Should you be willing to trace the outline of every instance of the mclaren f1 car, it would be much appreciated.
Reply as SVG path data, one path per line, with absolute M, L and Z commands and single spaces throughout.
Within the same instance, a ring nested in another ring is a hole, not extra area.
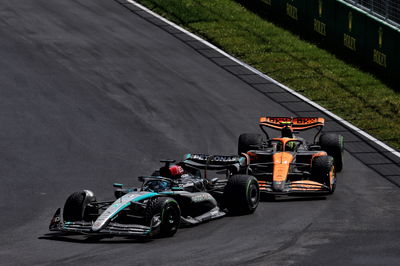
M 165 165 L 151 175 L 139 177 L 142 186 L 134 188 L 126 188 L 121 184 L 114 184 L 116 200 L 108 201 L 97 201 L 93 192 L 86 190 L 74 193 L 68 197 L 65 203 L 61 220 L 61 209 L 59 208 L 52 219 L 49 227 L 50 231 L 57 231 L 95 236 L 130 236 L 134 237 L 159 236 L 173 236 L 180 225 L 193 225 L 221 217 L 227 213 L 236 214 L 250 214 L 257 208 L 259 200 L 259 187 L 256 179 L 250 175 L 238 174 L 244 161 L 238 156 L 213 156 L 197 154 L 188 154 L 182 162 L 176 164 L 171 160 L 164 160 Z
M 260 134 L 244 134 L 240 135 L 238 143 L 238 153 L 246 158 L 247 163 L 243 173 L 254 175 L 258 180 L 261 194 L 273 197 L 276 195 L 296 195 L 300 196 L 333 194 L 336 186 L 336 173 L 341 171 L 343 167 L 343 153 L 344 149 L 343 136 L 331 133 L 321 134 L 322 129 L 325 123 L 324 118 L 310 117 L 261 117 L 259 126 L 264 133 L 265 137 Z M 312 129 L 313 127 L 317 130 L 312 143 L 309 143 L 303 138 L 296 136 L 300 131 Z M 281 136 L 276 138 L 270 138 L 266 128 L 278 130 L 281 132 Z

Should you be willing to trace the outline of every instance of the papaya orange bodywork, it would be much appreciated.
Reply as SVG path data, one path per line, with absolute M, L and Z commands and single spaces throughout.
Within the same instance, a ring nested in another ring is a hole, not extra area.
M 314 168 L 313 163 L 317 157 L 324 156 L 328 156 L 328 153 L 322 149 L 317 140 L 325 123 L 325 119 L 320 117 L 271 117 L 267 116 L 260 118 L 259 125 L 261 129 L 267 137 L 267 141 L 262 143 L 261 149 L 253 150 L 246 152 L 246 157 L 249 167 L 253 174 L 257 175 L 260 191 L 274 195 L 311 195 L 332 194 L 336 185 L 336 173 L 333 165 L 328 177 L 326 169 L 321 173 L 313 170 L 318 170 L 318 165 Z M 300 131 L 308 130 L 313 128 L 317 129 L 312 145 L 310 145 L 302 138 L 298 138 L 294 135 Z M 271 138 L 265 128 L 271 128 L 281 131 L 281 137 L 275 138 Z
M 294 158 L 292 154 L 288 152 L 281 152 L 273 155 L 273 161 L 274 165 L 273 170 L 273 181 L 278 182 L 286 181 L 290 166 Z
M 291 183 L 292 189 L 294 189 L 298 191 L 304 190 L 305 191 L 320 191 L 321 189 L 321 184 L 317 182 L 309 180 L 302 180 L 300 181 L 294 181 Z
M 261 125 L 263 125 L 271 128 L 280 129 L 286 126 L 281 123 L 285 123 L 290 122 L 291 124 L 290 128 L 296 128 L 296 130 L 304 130 L 316 127 L 319 127 L 324 125 L 325 120 L 324 118 L 312 117 L 299 117 L 295 118 L 283 117 L 261 117 L 259 121 Z

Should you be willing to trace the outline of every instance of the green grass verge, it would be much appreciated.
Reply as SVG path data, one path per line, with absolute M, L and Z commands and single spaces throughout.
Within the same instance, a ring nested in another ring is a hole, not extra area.
M 347 64 L 330 53 L 312 44 L 301 39 L 292 33 L 260 18 L 232 0 L 138 0 L 144 5 L 172 21 L 201 36 L 222 49 L 309 98 L 357 126 L 392 146 L 400 149 L 400 95 L 370 74 L 360 71 L 357 67 Z

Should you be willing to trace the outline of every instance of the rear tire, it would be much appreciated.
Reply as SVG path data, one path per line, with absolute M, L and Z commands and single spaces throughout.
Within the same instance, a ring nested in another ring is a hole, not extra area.
M 92 191 L 86 190 L 81 191 L 73 193 L 67 199 L 64 206 L 63 211 L 63 220 L 66 221 L 72 222 L 85 220 L 86 222 L 91 220 L 88 214 L 87 210 L 88 204 L 97 201 Z
M 261 146 L 263 142 L 263 139 L 261 134 L 246 133 L 239 135 L 238 146 L 238 154 L 240 155 L 243 153 L 245 153 L 250 150 L 256 150 L 258 149 L 257 146 Z
M 343 161 L 344 141 L 343 136 L 338 134 L 334 134 L 328 133 L 330 134 L 322 134 L 319 139 L 319 143 L 322 149 L 328 153 L 328 155 L 332 156 L 334 158 L 335 168 L 336 172 L 340 172 L 342 170 L 343 166 Z
M 170 237 L 174 235 L 177 231 L 179 227 L 180 223 L 181 216 L 180 209 L 178 203 L 174 199 L 167 197 L 161 197 L 148 201 L 145 216 L 146 224 L 149 225 L 151 224 L 152 220 L 161 219 L 160 230 L 157 236 L 164 237 Z
M 260 197 L 259 186 L 256 178 L 252 176 L 246 175 L 234 175 L 229 178 L 227 185 L 225 187 L 223 197 L 224 195 L 224 206 L 228 209 L 229 213 L 234 214 L 249 214 L 254 212 L 257 207 L 259 203 Z
M 331 195 L 334 191 L 336 186 L 336 175 L 335 170 L 334 161 L 333 157 L 329 156 L 321 156 L 313 158 L 311 173 L 312 171 L 312 179 L 329 187 L 329 188 Z

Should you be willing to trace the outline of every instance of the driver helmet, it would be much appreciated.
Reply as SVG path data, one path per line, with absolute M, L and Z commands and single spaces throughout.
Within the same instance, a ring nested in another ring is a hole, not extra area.
M 181 166 L 177 165 L 172 165 L 174 166 L 166 167 L 162 167 L 160 170 L 160 175 L 165 177 L 177 179 L 181 177 L 185 172 L 184 170 Z
M 296 141 L 289 141 L 286 143 L 286 147 L 285 150 L 288 151 L 295 151 L 298 145 L 298 142 Z
M 151 180 L 147 182 L 146 185 L 148 188 L 149 189 L 154 192 L 161 192 L 167 190 L 168 190 L 169 186 L 169 182 L 164 180 Z

